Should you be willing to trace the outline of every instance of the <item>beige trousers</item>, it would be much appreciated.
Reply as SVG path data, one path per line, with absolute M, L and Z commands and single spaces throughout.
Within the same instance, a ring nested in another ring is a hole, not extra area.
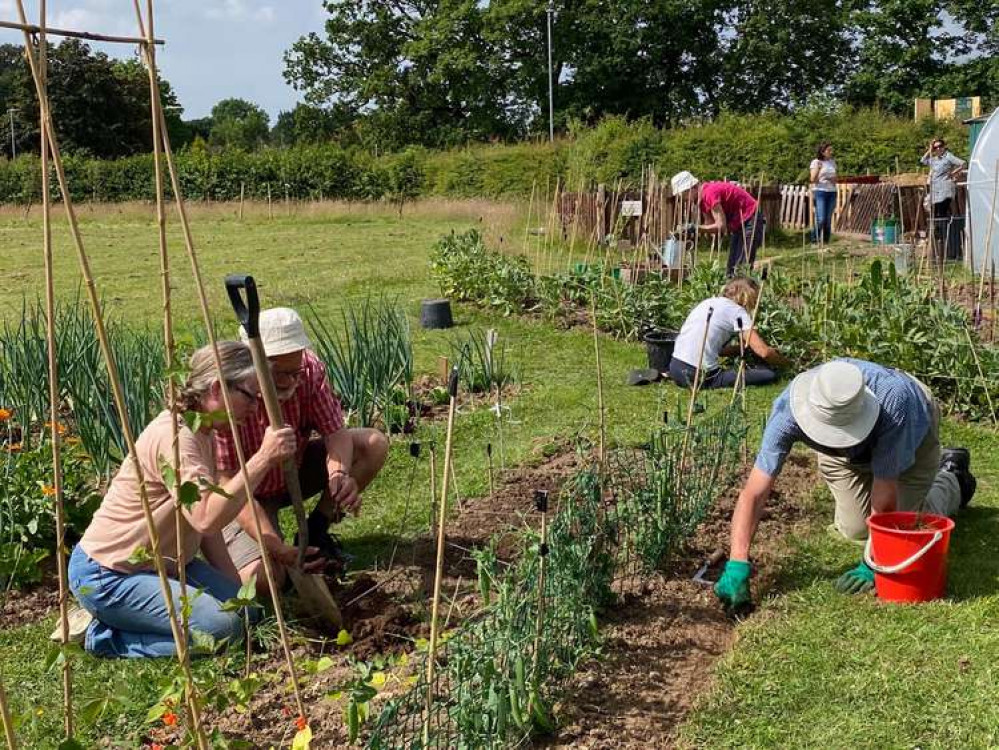
M 931 404 L 931 424 L 926 436 L 916 451 L 914 464 L 898 478 L 899 487 L 897 509 L 907 511 L 922 510 L 926 512 L 951 517 L 959 509 L 961 500 L 960 487 L 954 474 L 939 470 L 941 449 L 939 439 L 939 408 L 928 389 L 920 383 Z M 866 520 L 871 513 L 871 492 L 873 477 L 870 464 L 852 464 L 846 459 L 817 453 L 819 471 L 829 488 L 835 501 L 834 527 L 847 539 L 864 540 L 868 534 Z

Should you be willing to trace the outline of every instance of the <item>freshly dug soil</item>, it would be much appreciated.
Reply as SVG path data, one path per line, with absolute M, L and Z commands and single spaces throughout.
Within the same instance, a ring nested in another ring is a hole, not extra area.
M 710 587 L 690 580 L 704 561 L 716 549 L 728 550 L 729 521 L 739 489 L 735 487 L 716 503 L 709 517 L 673 564 L 668 577 L 656 576 L 647 583 L 646 594 L 603 616 L 600 629 L 605 639 L 605 656 L 579 669 L 564 692 L 567 697 L 554 708 L 560 727 L 557 735 L 538 746 L 585 748 L 590 750 L 671 747 L 678 729 L 697 698 L 710 687 L 712 664 L 732 646 L 736 623 L 725 616 Z M 774 564 L 787 550 L 786 540 L 809 525 L 806 509 L 818 478 L 810 459 L 792 454 L 785 466 L 754 541 L 753 560 L 757 575 L 751 583 L 755 600 L 774 590 Z M 707 574 L 716 581 L 721 563 Z
M 719 500 L 695 536 L 669 565 L 669 576 L 651 576 L 641 593 L 600 617 L 605 656 L 582 667 L 569 681 L 562 701 L 554 707 L 560 732 L 537 745 L 549 747 L 610 748 L 669 747 L 695 699 L 709 687 L 712 664 L 732 646 L 735 624 L 726 618 L 708 586 L 689 580 L 706 557 L 718 548 L 728 549 L 729 520 L 738 490 L 732 489 Z M 399 664 L 418 639 L 427 637 L 435 552 L 433 540 L 423 537 L 397 547 L 392 568 L 361 572 L 336 592 L 353 643 L 343 648 L 335 645 L 335 633 L 318 633 L 301 622 L 293 625 L 293 649 L 315 748 L 348 747 L 344 717 L 346 701 L 337 694 L 356 673 L 351 660 L 387 659 L 388 683 L 370 705 L 372 719 L 391 695 L 408 690 L 407 667 Z M 467 500 L 449 524 L 441 609 L 450 625 L 460 622 L 478 609 L 476 565 L 469 553 L 495 537 L 500 558 L 515 559 L 520 530 L 539 521 L 534 505 L 535 490 L 547 489 L 553 502 L 562 483 L 585 463 L 568 445 L 559 445 L 553 455 L 536 466 L 519 469 L 498 480 L 494 496 Z M 206 710 L 207 725 L 259 747 L 288 747 L 295 732 L 296 709 L 281 648 L 275 642 L 267 652 L 255 655 L 250 670 L 263 682 L 245 709 Z M 753 553 L 757 575 L 752 584 L 756 599 L 775 589 L 775 563 L 786 550 L 786 539 L 808 526 L 807 501 L 818 480 L 810 461 L 796 454 L 788 460 L 759 531 Z M 42 585 L 27 593 L 11 592 L 0 612 L 0 627 L 12 627 L 47 616 L 56 606 L 55 580 L 50 575 Z M 163 744 L 180 739 L 172 729 L 156 725 L 144 740 Z M 318 672 L 308 667 L 328 655 L 333 664 Z M 717 578 L 719 565 L 708 575 Z

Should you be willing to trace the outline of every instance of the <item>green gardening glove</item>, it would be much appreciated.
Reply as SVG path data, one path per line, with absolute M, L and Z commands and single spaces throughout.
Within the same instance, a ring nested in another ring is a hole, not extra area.
M 749 580 L 751 572 L 751 564 L 747 561 L 729 560 L 726 564 L 722 575 L 714 587 L 714 591 L 726 610 L 736 610 L 751 603 Z
M 848 594 L 856 594 L 868 592 L 874 587 L 874 572 L 866 563 L 862 561 L 854 568 L 841 575 L 834 584 L 837 591 Z

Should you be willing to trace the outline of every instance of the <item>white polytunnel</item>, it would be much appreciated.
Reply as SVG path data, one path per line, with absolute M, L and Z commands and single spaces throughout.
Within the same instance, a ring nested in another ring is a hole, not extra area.
M 969 161 L 967 182 L 968 192 L 968 229 L 972 252 L 966 254 L 966 260 L 978 274 L 985 268 L 987 273 L 999 263 L 999 108 L 988 119 L 977 138 Z

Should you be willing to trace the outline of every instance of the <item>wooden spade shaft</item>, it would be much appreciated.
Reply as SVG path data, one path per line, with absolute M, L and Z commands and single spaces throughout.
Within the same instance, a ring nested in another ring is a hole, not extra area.
M 281 408 L 269 363 L 261 339 L 253 336 L 248 341 L 257 375 L 258 382 L 270 425 L 274 429 L 285 427 Z M 300 485 L 297 464 L 291 457 L 282 463 L 285 484 L 293 505 L 298 529 L 298 567 L 302 566 L 308 543 L 308 532 L 303 498 Z

